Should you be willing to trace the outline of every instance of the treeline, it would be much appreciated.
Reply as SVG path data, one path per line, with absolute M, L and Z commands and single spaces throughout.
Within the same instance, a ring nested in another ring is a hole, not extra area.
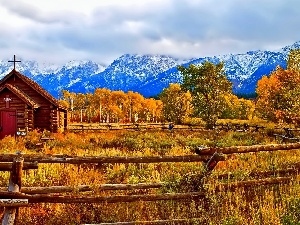
M 271 74 L 264 76 L 257 82 L 256 97 L 250 100 L 239 97 L 232 93 L 232 83 L 228 80 L 224 71 L 224 67 L 223 63 L 215 64 L 208 62 L 199 65 L 179 66 L 178 69 L 183 76 L 183 80 L 181 84 L 172 84 L 167 88 L 164 89 L 157 99 L 151 98 L 145 98 L 138 93 L 130 91 L 126 92 L 120 91 L 112 91 L 105 88 L 98 88 L 92 93 L 85 94 L 63 91 L 63 97 L 60 102 L 70 108 L 71 116 L 71 121 L 84 122 L 161 122 L 190 123 L 191 118 L 200 118 L 209 129 L 216 124 L 217 119 L 249 119 L 256 117 L 276 122 L 283 122 L 294 123 L 300 120 L 300 50 L 291 50 L 288 57 L 288 65 L 286 70 L 278 66 Z
M 192 96 L 189 91 L 184 91 L 180 84 L 170 84 L 169 88 L 165 88 L 159 97 L 159 100 L 152 98 L 145 98 L 138 93 L 130 91 L 126 93 L 122 91 L 114 91 L 104 88 L 97 88 L 94 93 L 90 93 L 86 94 L 70 92 L 65 90 L 62 93 L 63 96 L 60 103 L 69 108 L 71 122 L 100 122 L 104 123 L 121 122 L 127 123 L 140 122 L 173 122 L 177 124 L 190 123 L 192 117 L 196 117 L 195 113 L 195 109 L 193 105 Z M 252 116 L 251 114 L 254 110 L 254 104 L 252 101 L 243 99 L 228 93 L 224 95 L 223 109 L 220 118 L 228 118 L 232 119 L 236 118 L 241 119 L 247 119 Z
M 114 91 L 104 88 L 97 88 L 94 92 L 85 94 L 66 91 L 62 91 L 63 98 L 59 101 L 70 109 L 70 121 L 75 122 L 139 122 L 143 121 L 148 122 L 162 122 L 162 109 L 163 105 L 162 101 L 151 98 L 145 98 L 140 94 L 135 92 L 129 91 L 126 93 L 122 91 Z
M 256 91 L 256 97 L 250 100 L 238 97 L 232 93 L 232 83 L 228 80 L 224 70 L 223 63 L 215 64 L 210 62 L 206 62 L 200 65 L 179 66 L 178 69 L 183 75 L 183 80 L 182 84 L 171 84 L 168 88 L 164 89 L 160 97 L 163 103 L 163 115 L 165 119 L 182 123 L 188 118 L 193 117 L 201 118 L 206 124 L 208 128 L 212 128 L 216 123 L 218 119 L 246 119 L 259 118 L 277 123 L 292 123 L 297 126 L 300 126 L 300 49 L 290 51 L 287 62 L 287 69 L 284 69 L 279 66 L 270 74 L 264 76 L 258 81 Z

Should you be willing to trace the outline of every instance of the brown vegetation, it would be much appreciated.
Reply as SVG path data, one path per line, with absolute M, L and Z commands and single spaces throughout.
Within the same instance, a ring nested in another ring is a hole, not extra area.
M 22 187 L 38 187 L 63 186 L 74 187 L 65 198 L 75 195 L 79 202 L 73 204 L 51 203 L 31 203 L 29 207 L 20 208 L 18 224 L 71 224 L 115 222 L 120 221 L 154 221 L 175 219 L 200 218 L 200 224 L 242 224 L 246 222 L 250 224 L 284 224 L 284 220 L 293 213 L 289 207 L 297 201 L 299 194 L 297 170 L 299 163 L 299 154 L 297 149 L 280 151 L 273 151 L 227 154 L 225 162 L 219 162 L 211 174 L 197 181 L 205 168 L 203 162 L 117 163 L 105 163 L 58 164 L 40 163 L 37 170 L 24 170 Z M 220 147 L 261 145 L 270 144 L 276 146 L 277 142 L 273 136 L 269 137 L 265 131 L 260 132 L 210 131 L 200 130 L 194 131 L 184 130 L 138 131 L 108 130 L 100 133 L 80 133 L 52 134 L 53 139 L 49 139 L 42 147 L 29 149 L 24 146 L 29 140 L 33 143 L 38 143 L 41 137 L 41 133 L 33 132 L 26 137 L 15 138 L 7 137 L 0 141 L 2 153 L 15 153 L 17 149 L 26 155 L 32 154 L 49 155 L 62 157 L 71 156 L 77 158 L 96 156 L 97 157 L 161 157 L 188 156 L 194 154 L 195 146 Z M 105 190 L 97 188 L 106 184 L 140 184 L 138 183 L 163 184 L 155 189 Z M 145 193 L 159 198 L 168 199 L 174 192 L 187 193 L 199 190 L 205 198 L 194 197 L 187 199 L 148 201 L 141 201 Z M 84 203 L 84 198 L 96 196 L 93 201 L 110 199 L 116 203 Z M 0 172 L 0 184 L 3 188 L 8 185 L 8 172 Z M 128 195 L 141 200 L 128 203 L 119 202 Z M 82 192 L 75 187 L 89 185 L 89 190 Z M 199 221 L 188 222 L 198 225 Z

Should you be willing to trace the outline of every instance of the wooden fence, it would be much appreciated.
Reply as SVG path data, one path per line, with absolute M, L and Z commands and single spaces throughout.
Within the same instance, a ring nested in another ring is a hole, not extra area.
M 198 125 L 171 125 L 167 123 L 131 123 L 125 124 L 111 123 L 113 124 L 107 123 L 103 123 L 99 124 L 72 124 L 68 126 L 68 130 L 71 131 L 75 132 L 94 131 L 118 130 L 133 130 L 137 131 L 146 130 L 202 130 L 206 129 L 202 126 Z
M 177 200 L 184 199 L 192 199 L 205 197 L 206 193 L 203 191 L 196 192 L 176 193 L 149 194 L 127 195 L 99 196 L 84 196 L 72 195 L 76 192 L 83 192 L 95 190 L 125 190 L 148 189 L 155 189 L 163 187 L 164 183 L 115 184 L 87 185 L 81 185 L 76 187 L 62 186 L 40 187 L 22 187 L 22 170 L 37 169 L 40 163 L 80 164 L 87 163 L 150 163 L 173 162 L 204 162 L 204 170 L 203 177 L 210 175 L 210 174 L 219 161 L 225 161 L 225 154 L 244 153 L 263 151 L 291 150 L 300 149 L 300 143 L 293 143 L 291 144 L 263 145 L 251 146 L 241 146 L 218 148 L 200 148 L 196 149 L 197 155 L 173 156 L 165 156 L 159 157 L 155 156 L 143 157 L 85 157 L 62 155 L 49 155 L 13 154 L 0 154 L 0 171 L 10 171 L 9 188 L 0 187 L 0 206 L 5 206 L 5 211 L 2 224 L 13 224 L 16 218 L 17 212 L 19 207 L 29 207 L 33 203 L 61 203 L 65 204 L 86 203 L 113 203 L 124 202 L 147 201 Z M 285 170 L 256 172 L 249 175 L 250 180 L 245 181 L 222 183 L 215 187 L 215 192 L 228 191 L 233 191 L 241 187 L 247 187 L 277 184 L 290 183 L 293 178 L 300 170 L 300 164 L 296 164 L 292 167 Z M 110 223 L 111 224 L 179 224 L 185 221 L 197 220 L 197 218 L 185 219 L 187 218 L 179 218 L 168 220 L 146 221 Z M 217 179 L 228 179 L 232 174 L 220 174 Z M 55 193 L 70 193 L 67 195 L 52 195 Z M 269 177 L 272 175 L 278 175 L 275 177 Z M 99 223 L 104 225 L 109 223 Z
M 205 126 L 201 125 L 195 125 L 191 124 L 187 125 L 175 125 L 171 123 L 131 123 L 125 124 L 111 123 L 100 123 L 96 124 L 70 124 L 67 129 L 74 132 L 95 131 L 118 130 L 133 130 L 137 131 L 146 130 L 188 130 L 193 131 L 206 130 Z M 227 123 L 225 124 L 219 124 L 215 125 L 214 129 L 217 130 L 229 131 L 229 130 L 241 132 L 257 132 L 264 129 L 264 126 L 244 124 L 233 124 Z

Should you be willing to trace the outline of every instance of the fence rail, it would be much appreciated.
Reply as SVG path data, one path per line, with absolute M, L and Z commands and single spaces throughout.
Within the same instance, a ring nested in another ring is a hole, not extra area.
M 119 130 L 136 130 L 134 131 L 143 130 L 188 130 L 192 131 L 207 130 L 207 129 L 204 125 L 192 124 L 186 124 L 178 125 L 180 124 L 160 123 L 130 123 L 126 124 L 118 123 L 94 123 L 92 124 L 69 124 L 67 130 L 76 132 L 79 131 L 96 131 Z M 222 124 L 223 123 L 214 125 L 213 130 L 226 131 L 249 132 L 259 132 L 265 130 L 266 128 L 265 126 L 257 125 L 253 124 L 253 125 L 245 123 L 243 124 L 234 124 L 228 123 Z M 276 127 L 272 129 L 279 131 L 279 133 L 273 135 L 286 139 L 290 139 L 294 138 L 299 141 L 299 137 L 295 137 L 296 134 L 299 134 L 300 129 L 295 129 L 288 127 Z
M 219 148 L 211 147 L 203 147 L 195 149 L 196 155 L 174 156 L 145 156 L 141 157 L 137 156 L 124 157 L 116 156 L 78 156 L 58 155 L 6 154 L 0 154 L 0 170 L 5 171 L 11 171 L 9 187 L 7 192 L 4 187 L 0 188 L 0 205 L 5 207 L 5 213 L 3 219 L 2 224 L 10 224 L 15 220 L 17 207 L 27 207 L 34 203 L 61 203 L 65 204 L 84 203 L 114 203 L 125 202 L 148 201 L 158 201 L 173 200 L 194 199 L 206 197 L 207 191 L 176 193 L 144 194 L 101 196 L 101 191 L 114 190 L 130 190 L 163 188 L 166 184 L 162 183 L 120 184 L 82 185 L 75 187 L 62 186 L 44 187 L 22 187 L 21 181 L 22 175 L 22 171 L 26 169 L 37 169 L 39 163 L 59 163 L 63 164 L 102 163 L 151 163 L 174 162 L 204 162 L 204 172 L 203 177 L 209 175 L 219 161 L 225 161 L 224 154 L 245 153 L 263 151 L 292 150 L 300 149 L 300 143 L 293 143 L 289 144 L 263 145 L 249 146 L 240 146 Z M 213 192 L 234 191 L 238 188 L 246 188 L 265 185 L 286 184 L 293 182 L 293 176 L 299 173 L 300 163 L 296 163 L 293 168 L 288 168 L 284 170 L 271 171 L 253 172 L 249 178 L 257 176 L 276 176 L 278 177 L 268 177 L 261 179 L 229 182 L 235 176 L 231 174 L 227 174 L 227 183 L 222 183 L 222 179 L 226 179 L 226 175 L 224 174 L 217 177 L 221 182 L 214 187 Z M 79 192 L 93 192 L 87 195 L 83 193 L 80 196 Z M 157 224 L 164 224 L 165 221 L 157 221 Z M 67 195 L 60 195 L 63 193 L 70 193 Z M 128 224 L 135 222 L 125 222 Z M 279 176 L 280 175 L 289 175 L 287 176 Z M 143 224 L 147 224 L 146 220 Z M 154 224 L 149 222 L 148 224 Z
M 211 157 L 208 155 L 195 155 L 173 156 L 115 156 L 80 156 L 58 155 L 40 155 L 24 154 L 22 156 L 25 162 L 40 163 L 63 163 L 72 164 L 95 163 L 100 163 L 98 164 L 105 163 L 152 163 L 173 162 L 201 162 L 206 161 Z M 0 154 L 0 162 L 10 162 L 16 156 L 11 154 Z
M 124 222 L 108 223 L 90 224 L 83 224 L 86 225 L 156 225 L 177 224 L 182 224 L 182 223 L 186 224 L 187 222 L 189 223 L 196 222 L 204 220 L 200 218 L 190 218 L 188 219 L 178 219 L 162 220 L 146 221 L 142 221 Z
M 83 192 L 93 191 L 100 192 L 98 191 L 117 190 L 133 190 L 148 189 L 152 189 L 159 188 L 163 187 L 164 183 L 139 183 L 137 184 L 107 184 L 93 185 L 89 185 L 69 186 L 61 186 L 39 187 L 22 187 L 22 188 L 21 192 L 25 194 L 44 194 L 59 193 L 63 193 L 74 192 L 72 193 Z M 6 187 L 0 187 L 0 190 L 3 194 L 7 189 Z
M 193 199 L 206 196 L 207 193 L 205 191 L 197 192 L 175 193 L 150 194 L 132 195 L 124 195 L 102 196 L 63 196 L 51 195 L 54 193 L 63 193 L 60 191 L 67 192 L 73 187 L 61 187 L 59 188 L 40 188 L 39 191 L 36 190 L 32 192 L 31 189 L 33 188 L 26 188 L 21 192 L 0 191 L 1 198 L 6 199 L 17 199 L 19 200 L 26 199 L 26 202 L 31 203 L 62 203 L 66 204 L 81 203 L 99 203 L 103 202 L 108 203 L 133 202 L 140 201 L 149 201 L 172 200 Z M 279 177 L 275 178 L 270 178 L 254 180 L 247 181 L 243 181 L 220 184 L 214 189 L 215 192 L 228 191 L 233 191 L 238 188 L 244 187 L 249 187 L 265 185 L 282 184 L 286 184 L 292 182 L 292 177 Z M 151 185 L 147 187 L 147 183 L 143 187 L 143 189 L 148 188 L 157 188 L 158 186 L 162 187 L 161 183 L 156 186 Z M 90 186 L 89 188 L 81 189 L 81 191 L 94 190 Z M 47 194 L 37 194 L 39 193 L 49 193 Z M 77 188 L 73 188 L 74 192 Z M 25 192 L 30 193 L 32 194 L 26 194 Z
M 95 131 L 116 130 L 136 130 L 134 131 L 141 130 L 192 130 L 204 130 L 205 128 L 204 126 L 198 125 L 175 125 L 169 126 L 169 124 L 167 123 L 140 123 L 120 124 L 113 124 L 107 123 L 109 124 L 73 124 L 69 125 L 67 129 L 70 131 L 82 131 L 80 132 L 89 131 Z
M 7 188 L 3 187 L 0 187 L 0 194 L 3 198 L 5 197 L 18 198 L 22 199 L 35 194 L 42 196 L 48 196 L 44 194 L 72 193 L 85 192 L 96 192 L 112 190 L 116 191 L 117 190 L 126 190 L 126 191 L 130 190 L 153 189 L 157 189 L 167 187 L 168 183 L 161 182 L 159 183 L 149 183 L 127 184 L 110 184 L 90 185 L 68 186 L 61 186 L 39 187 L 22 187 L 21 194 L 20 195 L 16 194 L 12 194 L 11 192 L 7 192 Z M 242 181 L 237 181 L 225 183 L 222 182 L 215 187 L 214 191 L 218 192 L 226 190 L 233 190 L 237 188 L 244 187 L 264 185 L 280 184 L 292 182 L 293 177 L 272 177 L 270 178 L 258 179 Z M 190 194 L 188 193 L 181 193 L 184 194 Z
M 197 154 L 200 155 L 210 155 L 214 153 L 215 152 L 219 152 L 225 154 L 244 153 L 258 152 L 265 151 L 269 151 L 288 150 L 295 150 L 300 149 L 300 142 L 296 142 L 298 143 L 278 144 L 258 145 L 247 146 L 243 146 L 223 147 L 203 147 L 197 148 L 195 149 Z
M 59 155 L 52 155 L 30 154 L 22 154 L 22 158 L 24 159 L 24 162 L 41 163 L 66 163 L 71 164 L 94 163 L 150 163 L 173 162 L 205 162 L 216 152 L 224 154 L 246 153 L 266 151 L 291 150 L 295 150 L 300 149 L 300 142 L 295 143 L 283 144 L 258 145 L 246 146 L 222 147 L 199 147 L 195 148 L 196 155 L 172 156 L 81 156 Z M 14 154 L 0 154 L 0 162 L 8 162 L 12 162 L 16 155 Z M 35 164 L 28 164 L 28 166 L 36 167 Z M 0 164 L 0 171 L 1 169 L 1 163 Z M 25 168 L 27 164 L 25 164 Z
M 170 123 L 129 123 L 125 124 L 121 123 L 95 123 L 91 124 L 70 124 L 67 129 L 70 131 L 78 132 L 91 131 L 119 130 L 133 130 L 137 131 L 142 130 L 188 130 L 193 131 L 206 130 L 206 127 L 204 125 L 190 124 L 185 124 L 181 125 Z M 258 132 L 266 128 L 264 126 L 256 125 L 251 125 L 246 123 L 244 124 L 236 124 L 227 123 L 223 124 L 216 124 L 214 127 L 215 130 L 231 131 L 246 132 Z

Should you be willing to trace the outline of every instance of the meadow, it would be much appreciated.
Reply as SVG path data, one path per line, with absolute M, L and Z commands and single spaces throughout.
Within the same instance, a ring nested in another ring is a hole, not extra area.
M 298 174 L 293 174 L 292 179 L 287 183 L 268 185 L 259 185 L 237 188 L 233 190 L 229 189 L 220 190 L 219 185 L 262 178 L 254 175 L 264 171 L 271 171 L 270 177 L 279 177 L 276 171 L 294 168 L 299 162 L 299 150 L 277 151 L 226 155 L 226 160 L 218 163 L 210 175 L 200 179 L 205 167 L 203 162 L 150 163 L 108 164 L 84 164 L 80 165 L 60 164 L 40 164 L 37 170 L 24 171 L 22 187 L 37 186 L 43 187 L 63 185 L 68 186 L 110 184 L 164 183 L 160 189 L 111 191 L 99 191 L 95 190 L 85 193 L 68 193 L 83 196 L 97 195 L 102 196 L 185 192 L 205 191 L 205 197 L 182 200 L 155 201 L 151 202 L 142 201 L 126 203 L 108 203 L 90 204 L 86 203 L 70 204 L 46 203 L 33 204 L 19 209 L 18 224 L 96 224 L 123 221 L 145 221 L 184 218 L 198 218 L 193 221 L 179 224 L 214 224 L 218 225 L 261 224 L 297 224 L 300 220 L 299 212 L 300 208 L 300 190 Z M 250 145 L 262 145 L 281 142 L 274 138 L 272 127 L 258 132 L 244 132 L 213 130 L 173 130 L 158 130 L 138 131 L 110 130 L 95 132 L 71 132 L 50 134 L 55 139 L 47 141 L 43 146 L 37 147 L 42 134 L 36 131 L 30 132 L 27 136 L 18 138 L 6 137 L 0 141 L 0 148 L 2 154 L 20 151 L 25 154 L 63 154 L 75 156 L 173 156 L 195 154 L 195 147 L 200 146 L 217 147 Z M 9 172 L 0 172 L 0 187 L 8 187 Z

